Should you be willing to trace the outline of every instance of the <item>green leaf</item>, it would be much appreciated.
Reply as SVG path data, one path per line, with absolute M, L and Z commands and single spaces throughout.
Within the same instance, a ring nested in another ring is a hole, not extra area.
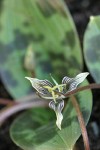
M 51 121 L 54 119 L 49 120 L 50 118 L 48 119 L 49 121 L 44 124 L 46 125 L 41 124 L 41 118 L 45 117 L 47 112 L 48 112 L 47 109 L 45 113 L 41 113 L 37 115 L 36 113 L 38 110 L 36 111 L 36 109 L 31 112 L 28 111 L 21 115 L 16 119 L 12 125 L 10 130 L 10 134 L 12 139 L 16 144 L 17 145 L 23 149 L 28 150 L 67 150 L 72 150 L 74 146 L 74 145 L 81 134 L 81 133 L 78 121 L 76 114 L 76 112 L 72 105 L 71 101 L 69 100 L 66 106 L 63 115 L 64 113 L 64 116 L 62 124 L 62 128 L 60 131 L 56 126 L 55 124 L 56 118 L 55 121 Z M 80 105 L 81 110 L 85 121 L 86 125 L 88 121 L 91 113 L 92 105 L 92 95 L 90 90 L 86 90 L 88 91 L 83 91 L 77 94 L 76 96 Z M 82 86 L 87 85 L 88 83 L 86 80 L 83 84 L 82 82 Z M 40 118 L 40 120 L 38 119 L 36 118 Z
M 5 86 L 12 96 L 17 99 L 18 98 L 26 95 L 31 92 L 29 82 L 23 78 L 31 71 L 25 70 L 24 65 L 24 57 L 26 58 L 25 54 L 28 48 L 32 44 L 33 52 L 35 57 L 33 62 L 35 66 L 33 70 L 37 78 L 42 79 L 49 79 L 49 72 L 57 79 L 57 82 L 60 82 L 62 78 L 66 75 L 75 75 L 82 71 L 82 59 L 81 50 L 78 37 L 76 31 L 74 24 L 67 8 L 62 0 L 17 0 L 17 4 L 15 0 L 3 0 L 2 10 L 0 18 L 0 24 L 1 28 L 0 33 L 0 71 L 2 80 Z
M 92 16 L 90 19 L 90 21 L 86 29 L 84 37 L 84 54 L 86 63 L 88 68 L 91 73 L 91 74 L 96 82 L 99 83 L 100 83 L 100 16 Z

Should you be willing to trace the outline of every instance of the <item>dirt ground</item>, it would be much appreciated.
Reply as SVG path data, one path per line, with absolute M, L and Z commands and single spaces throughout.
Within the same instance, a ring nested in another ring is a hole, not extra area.
M 88 22 L 90 16 L 99 15 L 100 13 L 100 0 L 66 0 L 67 3 L 73 18 L 74 19 L 81 42 L 81 44 L 82 44 L 84 32 Z M 89 138 L 91 150 L 100 150 L 100 90 L 93 90 L 93 109 L 91 117 L 89 122 L 87 126 L 87 127 Z M 9 127 L 12 121 L 15 117 L 16 116 L 14 116 L 9 119 L 11 120 L 7 120 L 0 130 L 0 150 L 20 150 L 11 140 L 9 136 Z M 11 98 L 10 96 L 5 89 L 1 81 L 0 83 L 0 97 L 7 98 Z M 78 146 L 80 150 L 82 150 L 84 149 L 82 145 L 82 139 L 81 137 L 78 141 Z M 91 82 L 90 83 L 94 82 L 92 78 L 93 77 L 87 79 Z M 85 65 L 84 66 L 84 71 L 87 71 L 87 69 Z M 2 107 L 1 105 L 0 108 Z

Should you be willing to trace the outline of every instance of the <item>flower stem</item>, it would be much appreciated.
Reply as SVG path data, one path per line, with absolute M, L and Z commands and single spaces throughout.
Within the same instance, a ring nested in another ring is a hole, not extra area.
M 81 130 L 83 138 L 85 150 L 90 150 L 89 141 L 86 128 L 85 124 L 82 113 L 80 109 L 79 105 L 75 97 L 75 96 L 72 95 L 71 97 L 71 101 L 77 113 L 78 118 Z
M 90 84 L 86 86 L 80 87 L 72 91 L 68 91 L 70 92 L 64 94 L 64 96 L 68 97 L 69 96 L 76 93 L 84 90 L 93 89 L 99 89 L 100 88 L 100 84 L 92 83 L 94 84 Z
M 14 105 L 18 103 L 19 102 L 12 101 L 9 99 L 0 98 L 0 105 Z

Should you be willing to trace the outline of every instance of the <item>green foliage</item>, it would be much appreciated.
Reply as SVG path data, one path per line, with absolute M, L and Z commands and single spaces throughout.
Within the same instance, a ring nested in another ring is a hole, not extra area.
M 17 4 L 15 0 L 3 0 L 2 7 L 0 14 L 0 74 L 5 86 L 12 96 L 17 99 L 30 93 L 32 89 L 29 83 L 24 77 L 34 73 L 36 78 L 41 79 L 49 79 L 49 73 L 51 73 L 58 83 L 61 83 L 62 78 L 67 75 L 71 77 L 75 76 L 82 71 L 82 67 L 83 63 L 80 45 L 76 30 L 74 24 L 67 8 L 62 0 L 17 0 Z M 19 146 L 23 149 L 28 150 L 54 150 L 63 150 L 68 149 L 72 150 L 74 145 L 81 134 L 81 133 L 76 113 L 74 109 L 70 100 L 69 100 L 64 111 L 64 118 L 62 124 L 62 129 L 61 131 L 56 127 L 55 122 L 50 120 L 56 120 L 53 113 L 52 115 L 49 110 L 41 109 L 36 109 L 29 111 L 25 113 L 15 120 L 11 128 L 10 132 L 12 140 Z M 83 92 L 79 93 L 76 95 L 84 117 L 86 125 L 90 116 L 92 104 L 92 95 L 90 90 Z M 31 63 L 32 69 L 27 63 Z M 81 85 L 89 84 L 86 82 Z
M 84 52 L 85 60 L 89 70 L 90 70 L 91 74 L 96 82 L 99 83 L 100 83 L 100 16 L 97 16 L 93 17 L 93 15 L 90 19 L 90 21 L 86 29 L 84 39 Z
M 2 80 L 5 86 L 12 96 L 16 99 L 26 95 L 31 92 L 31 88 L 28 82 L 23 78 L 29 75 L 31 71 L 36 75 L 37 78 L 42 79 L 49 78 L 48 74 L 51 73 L 56 78 L 59 83 L 65 75 L 73 76 L 81 72 L 82 68 L 82 61 L 81 50 L 78 37 L 75 29 L 74 24 L 67 8 L 62 0 L 17 0 L 17 4 L 15 0 L 3 0 L 0 21 L 1 30 L 0 31 L 0 72 Z M 26 70 L 24 64 L 24 57 L 26 57 L 27 51 L 31 44 L 32 45 L 32 49 L 34 56 L 34 61 L 30 62 L 35 63 L 31 65 L 34 66 L 33 70 Z
M 11 137 L 14 142 L 23 149 L 28 150 L 67 150 L 72 150 L 74 146 L 74 145 L 81 134 L 80 128 L 77 117 L 76 112 L 72 105 L 71 101 L 69 100 L 64 111 L 64 118 L 62 124 L 62 129 L 60 130 L 56 127 L 55 122 L 53 118 L 51 119 L 49 114 L 48 116 L 48 113 L 49 110 L 41 109 L 39 113 L 36 113 L 39 111 L 35 109 L 35 110 L 30 111 L 32 112 L 28 111 L 18 117 L 14 122 L 11 127 L 10 132 Z M 89 91 L 85 91 L 81 92 L 76 95 L 79 103 L 86 125 L 89 119 L 92 107 L 92 95 L 90 89 Z M 87 85 L 88 83 L 86 80 L 83 84 L 82 82 L 82 86 Z M 48 119 L 47 118 L 47 117 L 45 117 L 47 113 Z M 44 111 L 45 111 L 45 113 L 41 113 Z M 44 124 L 43 122 L 44 120 Z

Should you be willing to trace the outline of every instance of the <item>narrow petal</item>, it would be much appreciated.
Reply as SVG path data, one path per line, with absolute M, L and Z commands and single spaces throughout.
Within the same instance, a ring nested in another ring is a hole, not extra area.
M 78 74 L 75 78 L 70 78 L 66 76 L 62 79 L 62 84 L 66 84 L 66 87 L 64 88 L 63 89 L 64 94 L 66 92 L 71 91 L 77 88 L 77 86 L 85 80 L 85 78 L 90 74 L 87 72 L 83 73 Z
M 61 125 L 63 118 L 63 117 L 62 113 L 61 113 L 64 107 L 64 100 L 57 100 L 57 103 L 56 103 L 53 101 L 52 100 L 49 104 L 49 107 L 55 111 L 57 119 L 56 122 L 56 124 L 61 131 Z
M 39 94 L 43 94 L 43 95 L 48 97 L 49 95 L 50 97 L 50 94 L 47 89 L 46 89 L 42 86 L 48 86 L 53 87 L 52 83 L 47 80 L 40 80 L 36 78 L 24 77 L 30 81 L 33 87 L 33 88 L 37 90 Z
M 55 84 L 56 85 L 58 85 L 57 81 L 53 78 L 51 74 L 50 73 L 51 78 Z
M 85 80 L 85 78 L 90 74 L 87 72 L 83 73 L 78 74 L 75 78 L 74 77 L 70 83 L 69 90 L 70 91 L 71 91 L 77 88 L 77 86 Z

